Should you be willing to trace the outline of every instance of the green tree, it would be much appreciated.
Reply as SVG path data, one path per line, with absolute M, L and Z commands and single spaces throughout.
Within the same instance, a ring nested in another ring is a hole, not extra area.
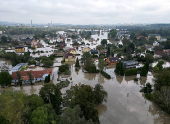
M 108 47 L 107 52 L 107 57 L 110 56 L 110 47 Z
M 77 57 L 75 67 L 80 67 L 79 63 L 79 59 Z
M 130 40 L 126 38 L 125 37 L 122 41 L 123 45 L 125 45 L 128 44 L 126 45 L 130 44 Z
M 119 53 L 118 52 L 117 57 L 121 57 L 121 55 L 123 54 Z
M 149 63 L 153 62 L 154 58 L 153 59 L 153 54 L 147 53 L 146 52 L 145 59 L 146 63 L 148 60 Z
M 148 68 L 144 65 L 141 70 L 140 76 L 141 75 L 142 76 L 146 76 L 148 72 L 147 69 Z
M 44 105 L 44 102 L 42 98 L 35 94 L 34 94 L 30 96 L 28 102 L 28 104 L 31 109 L 32 112 L 34 110 L 38 107 L 40 107 Z
M 110 30 L 110 32 L 108 34 L 109 38 L 116 38 L 117 34 L 117 31 L 114 29 Z
M 103 39 L 101 42 L 102 45 L 107 45 L 107 39 Z
M 102 51 L 103 46 L 102 45 L 98 45 L 97 47 L 96 45 L 96 49 L 100 51 L 101 49 Z
M 64 110 L 60 118 L 60 120 L 59 124 L 94 124 L 91 120 L 87 121 L 83 116 L 83 111 L 82 113 L 81 109 L 79 105 L 76 105 L 73 109 L 69 107 Z
M 103 70 L 106 65 L 106 62 L 105 62 L 103 57 L 102 57 L 98 59 L 100 60 L 99 61 L 98 66 L 101 72 Z
M 0 115 L 0 124 L 11 124 L 9 122 L 4 116 Z
M 0 72 L 0 84 L 2 87 L 7 86 L 11 84 L 11 77 L 9 73 L 7 72 Z
M 57 116 L 54 110 L 53 109 L 52 105 L 50 104 L 46 104 L 46 105 L 39 107 L 34 110 L 31 115 L 30 123 L 33 124 L 56 124 L 57 122 Z
M 0 114 L 1 116 L 5 117 L 8 122 L 14 124 L 21 124 L 25 122 L 25 115 L 27 115 L 30 111 L 28 104 L 27 105 L 28 96 L 22 93 L 16 91 L 14 92 L 7 92 L 3 94 L 0 95 L 0 111 L 1 109 Z
M 162 88 L 160 87 L 166 86 L 170 86 L 170 71 L 166 70 L 165 70 L 163 71 L 162 71 L 154 76 L 155 77 L 154 82 L 155 82 L 154 85 L 155 90 L 159 90 Z
M 87 59 L 91 58 L 91 54 L 88 52 L 84 52 L 82 56 L 82 62 L 85 63 L 86 59 Z
M 33 84 L 32 79 L 33 81 L 33 76 L 30 70 L 28 73 L 29 80 L 32 86 Z
M 1 38 L 1 42 L 0 43 L 7 43 L 8 38 L 6 36 L 2 36 Z
M 94 90 L 94 103 L 96 104 L 100 104 L 104 101 L 107 101 L 107 96 L 108 96 L 107 92 L 106 92 L 101 84 L 96 84 Z
M 98 124 L 99 123 L 98 112 L 95 108 L 94 110 L 94 104 L 93 106 L 94 98 L 94 92 L 91 86 L 82 84 L 82 85 L 81 84 L 73 86 L 72 90 L 73 89 L 72 95 L 74 96 L 74 101 L 76 105 L 79 104 L 81 108 L 81 109 L 83 112 L 83 114 L 87 120 L 91 120 L 89 119 L 93 120 L 93 122 Z
M 146 86 L 141 89 L 140 92 L 149 93 L 153 92 L 152 91 L 152 85 L 149 83 L 147 83 Z
M 61 91 L 60 90 L 56 85 L 52 84 L 45 84 L 40 90 L 39 94 L 41 98 L 42 97 L 44 101 L 44 102 L 48 104 L 49 103 L 50 103 L 54 106 L 53 107 L 57 114 L 59 114 L 61 109 L 60 107 L 62 99 L 61 95 Z
M 48 81 L 49 83 L 51 79 L 50 78 L 50 74 L 48 74 Z
M 20 71 L 18 71 L 16 72 L 17 76 L 18 82 L 20 85 L 21 86 L 22 86 L 22 82 L 21 77 L 22 79 Z
M 124 72 L 123 63 L 122 62 L 118 62 L 116 65 L 116 67 L 115 72 L 119 75 L 124 76 Z
M 136 33 L 132 32 L 130 35 L 130 39 L 132 40 L 136 40 Z
M 32 112 L 30 122 L 32 124 L 47 124 L 48 122 L 48 117 L 47 108 L 46 108 L 42 106 L 37 108 Z

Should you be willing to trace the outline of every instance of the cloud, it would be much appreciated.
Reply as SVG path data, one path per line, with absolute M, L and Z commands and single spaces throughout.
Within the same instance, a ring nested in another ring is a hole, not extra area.
M 120 1 L 114 0 L 60 0 L 62 1 L 56 0 L 26 0 L 28 1 L 22 0 L 0 0 L 0 14 L 1 16 L 0 21 L 4 21 L 21 22 L 30 23 L 31 18 L 34 23 L 49 23 L 52 19 L 54 23 L 80 24 L 105 24 L 128 23 L 140 23 L 167 22 L 170 18 L 169 16 L 167 16 L 170 9 L 170 2 L 167 0 L 162 1 L 158 0 L 118 0 Z

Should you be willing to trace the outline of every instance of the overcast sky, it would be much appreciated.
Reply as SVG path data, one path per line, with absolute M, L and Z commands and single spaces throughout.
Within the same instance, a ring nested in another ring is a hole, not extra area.
M 0 0 L 0 21 L 16 22 L 25 23 L 30 23 L 32 18 L 33 23 L 50 23 L 52 19 L 53 24 L 54 23 L 77 24 L 107 24 L 130 23 L 169 23 L 170 19 L 170 0 Z

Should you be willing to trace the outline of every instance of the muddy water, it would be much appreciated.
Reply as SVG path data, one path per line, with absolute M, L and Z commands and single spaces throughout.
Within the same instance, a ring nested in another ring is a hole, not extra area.
M 74 63 L 69 63 L 72 64 L 71 68 L 72 74 L 69 76 L 73 78 L 73 79 L 69 86 L 61 91 L 63 93 L 73 85 L 80 83 L 90 85 L 94 87 L 96 85 L 95 84 L 99 83 L 103 85 L 105 89 L 108 93 L 108 100 L 101 105 L 97 105 L 95 106 L 99 111 L 100 120 L 101 124 L 165 124 L 163 123 L 169 124 L 170 122 L 170 115 L 166 114 L 166 113 L 161 111 L 156 105 L 149 101 L 144 98 L 143 94 L 138 91 L 142 88 L 139 86 L 144 86 L 146 82 L 148 82 L 152 83 L 153 76 L 149 71 L 149 75 L 146 77 L 141 77 L 141 79 L 136 82 L 132 81 L 136 76 L 121 77 L 114 74 L 114 67 L 110 67 L 106 69 L 106 72 L 110 74 L 112 78 L 109 80 L 105 78 L 100 74 L 93 74 L 83 73 L 81 68 L 80 70 L 76 72 L 74 67 Z M 32 86 L 28 85 L 24 85 L 21 87 L 11 87 L 3 89 L 4 90 L 8 90 L 12 91 L 16 90 L 20 90 L 24 93 L 29 94 L 38 94 L 40 89 L 43 85 L 43 83 L 36 83 L 36 84 Z M 54 74 L 55 75 L 53 79 L 54 84 L 58 83 L 57 79 L 58 75 L 57 76 L 58 67 L 54 67 L 56 68 L 53 68 Z

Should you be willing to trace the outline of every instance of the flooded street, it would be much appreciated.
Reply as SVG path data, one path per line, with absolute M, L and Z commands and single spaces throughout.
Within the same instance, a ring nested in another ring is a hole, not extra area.
M 139 86 L 144 86 L 146 82 L 148 82 L 152 83 L 153 76 L 151 75 L 146 76 L 148 77 L 141 77 L 141 78 L 138 82 L 134 82 L 133 79 L 137 76 L 118 77 L 120 76 L 115 75 L 114 71 L 115 67 L 111 67 L 106 69 L 105 71 L 110 74 L 112 78 L 109 80 L 105 78 L 100 74 L 91 74 L 82 72 L 82 68 L 77 72 L 76 72 L 73 64 L 71 67 L 71 76 L 69 76 L 73 78 L 73 83 L 69 83 L 71 84 L 66 88 L 63 88 L 61 92 L 63 93 L 73 85 L 75 85 L 79 83 L 90 85 L 94 87 L 96 85 L 95 84 L 99 83 L 103 85 L 105 89 L 108 93 L 108 100 L 101 105 L 96 105 L 96 107 L 99 111 L 100 120 L 101 124 L 165 124 L 163 123 L 169 124 L 170 122 L 170 115 L 166 114 L 166 113 L 161 111 L 156 105 L 149 101 L 144 98 L 143 94 L 138 91 L 142 88 Z M 3 90 L 8 90 L 12 91 L 17 90 L 22 90 L 20 91 L 29 95 L 34 94 L 39 94 L 39 91 L 43 85 L 43 83 L 37 83 L 33 86 L 29 85 L 24 85 L 20 87 L 19 86 L 15 87 L 3 88 Z M 53 68 L 54 76 L 53 80 L 54 84 L 58 83 L 57 79 L 58 75 L 57 73 L 58 71 L 58 67 L 54 67 L 56 68 Z M 36 67 L 35 70 L 39 69 L 43 69 L 40 67 Z M 129 93 L 129 95 L 126 94 Z

